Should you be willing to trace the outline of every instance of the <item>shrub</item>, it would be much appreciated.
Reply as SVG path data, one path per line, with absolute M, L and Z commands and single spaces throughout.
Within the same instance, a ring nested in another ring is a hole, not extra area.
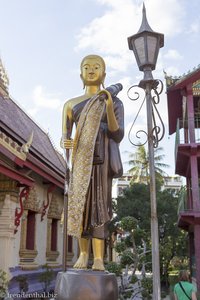
M 121 265 L 115 262 L 109 262 L 106 266 L 106 270 L 110 272 L 110 273 L 114 273 L 116 276 L 120 276 L 122 272 L 122 268 Z
M 0 299 L 4 299 L 6 296 L 8 284 L 8 281 L 6 272 L 1 269 L 0 270 Z

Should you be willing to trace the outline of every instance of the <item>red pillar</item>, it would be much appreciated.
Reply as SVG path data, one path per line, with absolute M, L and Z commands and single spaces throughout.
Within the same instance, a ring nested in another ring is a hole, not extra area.
M 190 158 L 191 168 L 191 179 L 192 197 L 192 207 L 194 211 L 200 210 L 199 192 L 199 184 L 198 167 L 197 158 L 196 154 L 191 154 Z
M 194 224 L 194 240 L 195 254 L 196 270 L 196 275 L 197 287 L 199 294 L 200 292 L 200 224 Z
M 195 135 L 194 118 L 194 109 L 193 96 L 192 85 L 187 87 L 187 103 L 188 119 L 189 138 L 189 142 L 191 143 L 195 143 Z

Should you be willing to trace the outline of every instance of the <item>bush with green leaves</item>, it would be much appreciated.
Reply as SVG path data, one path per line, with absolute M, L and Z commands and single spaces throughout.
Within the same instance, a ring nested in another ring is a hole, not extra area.
M 115 262 L 108 262 L 106 266 L 106 270 L 110 272 L 111 273 L 113 273 L 117 276 L 121 276 L 122 272 L 122 268 L 121 265 Z
M 127 217 L 122 218 L 120 224 L 121 227 L 124 231 L 131 232 L 135 229 L 136 229 L 138 223 L 137 219 L 131 216 L 127 216 Z
M 7 274 L 4 270 L 0 269 L 0 299 L 4 299 L 6 297 L 8 285 L 8 281 Z
M 137 255 L 133 253 L 130 249 L 127 249 L 122 253 L 120 262 L 123 267 L 126 267 L 127 265 L 130 266 L 135 263 L 135 262 L 137 259 Z
M 142 295 L 146 297 L 148 298 L 146 299 L 152 299 L 147 297 L 151 297 L 149 296 L 152 295 L 153 291 L 153 283 L 152 278 L 145 277 L 147 278 L 143 278 L 141 281 L 142 286 L 144 290 L 142 291 Z M 143 295 L 144 294 L 146 295 Z

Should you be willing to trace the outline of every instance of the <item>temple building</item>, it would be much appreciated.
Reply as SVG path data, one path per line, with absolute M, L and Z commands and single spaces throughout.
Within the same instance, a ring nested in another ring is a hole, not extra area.
M 169 125 L 169 133 L 170 135 L 175 133 L 175 173 L 186 178 L 186 190 L 182 193 L 182 198 L 179 204 L 178 213 L 178 226 L 188 232 L 188 238 L 190 262 L 190 266 L 192 278 L 196 283 L 199 291 L 200 289 L 200 195 L 199 191 L 200 175 L 200 65 L 196 69 L 178 78 L 173 78 L 166 75 Z
M 24 276 L 28 292 L 42 290 L 41 282 L 38 279 L 39 274 L 43 271 L 42 266 L 46 264 L 51 267 L 55 274 L 61 269 L 62 261 L 62 251 L 63 229 L 62 219 L 63 207 L 63 192 L 65 173 L 65 161 L 61 154 L 54 147 L 48 134 L 41 129 L 9 96 L 9 80 L 1 60 L 0 61 L 0 254 L 0 269 L 6 271 L 10 280 L 9 292 L 19 293 L 19 276 Z M 68 240 L 68 264 L 72 264 L 73 252 L 73 242 L 70 237 Z

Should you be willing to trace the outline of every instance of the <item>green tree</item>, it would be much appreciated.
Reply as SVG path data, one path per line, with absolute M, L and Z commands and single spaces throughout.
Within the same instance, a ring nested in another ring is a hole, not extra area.
M 135 182 L 144 183 L 148 184 L 149 182 L 149 157 L 148 150 L 147 152 L 144 145 L 141 145 L 137 147 L 137 151 L 134 153 L 130 153 L 129 155 L 129 159 L 130 159 L 128 163 L 131 168 L 127 171 L 132 175 L 132 181 Z M 166 173 L 162 170 L 165 168 L 170 167 L 166 164 L 161 162 L 164 160 L 165 155 L 163 153 L 162 155 L 163 147 L 159 147 L 154 150 L 155 175 L 157 179 L 157 180 L 162 182 L 163 180 L 163 176 L 166 176 Z
M 135 238 L 140 230 L 138 227 L 138 220 L 131 216 L 126 216 L 121 219 L 119 224 L 120 230 L 123 233 L 120 242 L 119 240 L 115 246 L 116 251 L 119 255 L 120 259 L 120 263 L 118 267 L 116 263 L 111 265 L 108 265 L 107 268 L 110 271 L 114 271 L 119 277 L 119 266 L 125 270 L 121 276 L 120 299 L 130 299 L 128 298 L 134 299 L 138 296 L 143 296 L 143 299 L 152 299 L 152 282 L 148 280 L 149 285 L 147 285 L 147 280 L 144 280 L 144 278 L 138 278 L 135 273 L 138 267 L 139 262 L 143 257 L 143 251 L 141 254 L 141 249 L 137 246 Z
M 170 190 L 165 190 L 163 191 L 157 191 L 157 201 L 158 219 L 160 239 L 161 273 L 165 281 L 167 281 L 169 271 L 172 266 L 173 258 L 178 257 L 183 261 L 187 257 L 186 242 L 186 238 L 185 240 L 186 233 L 180 230 L 177 225 L 177 215 L 178 197 Z M 140 260 L 142 266 L 147 270 L 151 270 L 151 255 L 149 251 L 151 250 L 151 241 L 150 218 L 151 214 L 150 209 L 150 195 L 149 186 L 141 183 L 135 183 L 126 189 L 122 195 L 117 198 L 116 211 L 118 218 L 118 223 L 123 218 L 127 216 L 133 216 L 137 221 L 137 229 L 134 234 L 135 242 L 139 250 L 139 253 L 145 252 L 149 254 L 143 255 L 143 261 Z
M 186 232 L 177 227 L 177 222 L 178 218 L 177 211 L 179 198 L 178 195 L 175 195 L 173 190 L 165 190 L 157 193 L 157 200 L 158 218 L 160 237 L 160 255 L 161 279 L 167 283 L 168 281 L 168 274 L 171 268 L 173 268 L 173 262 L 174 258 L 178 258 L 181 264 L 188 259 L 187 253 Z
M 132 183 L 131 186 L 124 190 L 122 195 L 120 195 L 117 199 L 117 203 L 115 209 L 116 214 L 118 218 L 118 221 L 122 219 L 123 217 L 130 216 L 134 217 L 138 222 L 138 226 L 142 229 L 144 227 L 147 232 L 150 232 L 150 197 L 149 188 L 146 184 L 142 183 Z

